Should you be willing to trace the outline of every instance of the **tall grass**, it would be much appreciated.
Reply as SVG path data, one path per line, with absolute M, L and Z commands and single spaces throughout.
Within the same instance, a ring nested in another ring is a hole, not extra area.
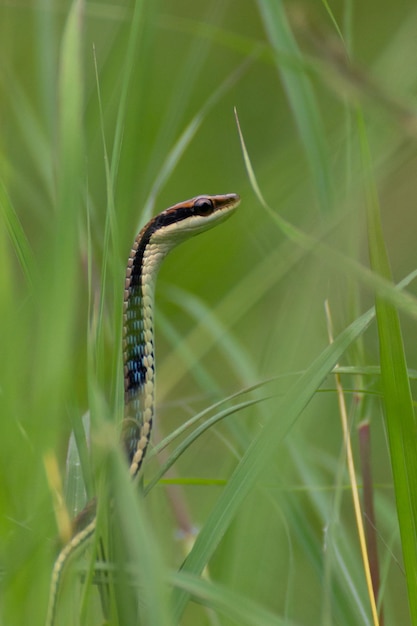
M 413 201 L 415 194 L 415 71 L 409 60 L 416 52 L 414 7 L 405 14 L 392 3 L 356 5 L 348 1 L 338 14 L 326 3 L 294 8 L 271 0 L 199 3 L 151 1 L 100 3 L 39 1 L 31 4 L 11 3 L 0 6 L 0 70 L 2 129 L 0 144 L 0 313 L 1 335 L 0 384 L 0 509 L 1 623 L 44 624 L 53 561 L 68 536 L 68 520 L 95 494 L 98 502 L 98 527 L 93 543 L 67 567 L 60 590 L 56 624 L 232 625 L 287 624 L 417 624 L 416 598 L 415 417 L 412 397 L 417 303 L 413 293 L 416 264 Z M 233 220 L 174 251 L 163 267 L 157 287 L 157 426 L 139 484 L 131 484 L 119 445 L 119 427 L 123 412 L 121 337 L 124 264 L 137 229 L 155 212 L 196 194 L 233 192 L 241 194 L 242 203 Z M 361 547 L 338 408 L 342 394 L 350 414 L 347 432 L 353 452 L 350 469 L 357 474 L 359 506 L 363 508 L 360 460 L 371 463 L 380 585 L 372 589 L 367 564 L 373 555 Z M 357 425 L 368 422 L 372 445 L 366 454 L 358 446 Z M 325 300 L 335 328 L 333 342 L 327 338 Z M 339 371 L 340 388 L 333 378 L 334 367 Z

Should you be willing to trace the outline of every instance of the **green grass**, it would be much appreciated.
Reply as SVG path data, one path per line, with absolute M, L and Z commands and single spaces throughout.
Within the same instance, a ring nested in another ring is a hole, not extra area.
M 188 2 L 38 2 L 3 3 L 0 8 L 0 316 L 1 338 L 0 381 L 0 621 L 7 625 L 44 624 L 53 562 L 64 539 L 67 506 L 72 517 L 92 494 L 98 496 L 98 532 L 92 545 L 70 563 L 60 591 L 57 626 L 81 624 L 216 626 L 279 624 L 294 625 L 416 624 L 417 528 L 414 408 L 417 304 L 414 282 L 416 268 L 414 66 L 417 17 L 414 5 L 399 8 L 393 3 L 344 3 L 343 10 L 326 3 L 310 3 L 308 8 L 267 0 Z M 124 266 L 136 231 L 155 212 L 198 194 L 239 192 L 243 203 L 230 221 L 174 251 L 162 268 L 157 287 L 157 425 L 139 485 L 131 483 L 119 445 L 119 426 L 123 413 L 121 336 Z M 360 500 L 362 480 L 357 426 L 365 420 L 370 425 L 372 482 L 380 583 L 377 605 L 382 611 L 379 621 L 373 616 L 355 519 L 334 375 L 337 365 L 344 390 Z M 329 344 L 324 302 L 328 300 L 336 338 Z M 87 410 L 92 442 L 88 448 L 82 423 Z M 66 463 L 70 432 L 75 434 Z

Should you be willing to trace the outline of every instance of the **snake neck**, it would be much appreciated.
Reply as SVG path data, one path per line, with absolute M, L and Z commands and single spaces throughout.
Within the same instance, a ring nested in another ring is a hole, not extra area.
M 147 233 L 142 231 L 138 236 L 131 251 L 127 265 L 124 304 L 124 353 L 125 415 L 122 438 L 130 466 L 130 475 L 135 476 L 139 470 L 144 458 L 149 441 L 154 416 L 155 372 L 154 325 L 153 321 L 155 282 L 158 271 L 163 259 L 170 250 L 171 246 L 153 243 Z
M 154 399 L 155 375 L 153 317 L 155 281 L 161 262 L 172 248 L 194 235 L 204 231 L 227 218 L 239 204 L 239 197 L 236 193 L 217 196 L 200 196 L 172 206 L 150 220 L 137 236 L 130 254 L 127 266 L 124 300 L 124 328 L 123 343 L 125 398 L 125 417 L 122 437 L 130 465 L 130 476 L 135 476 L 143 461 L 149 441 L 154 415 Z

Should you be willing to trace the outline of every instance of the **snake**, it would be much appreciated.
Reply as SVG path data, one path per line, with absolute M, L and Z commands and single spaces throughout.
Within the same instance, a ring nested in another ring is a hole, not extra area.
M 123 304 L 123 362 L 124 384 L 124 418 L 122 424 L 121 443 L 125 451 L 130 475 L 133 479 L 141 468 L 149 444 L 155 412 L 155 358 L 154 335 L 154 303 L 156 278 L 162 262 L 169 252 L 180 243 L 221 223 L 231 215 L 240 203 L 240 195 L 233 193 L 219 195 L 201 195 L 169 207 L 151 219 L 140 231 L 135 239 L 129 255 L 126 269 Z M 72 538 L 61 550 L 55 561 L 51 578 L 46 626 L 54 626 L 61 582 L 66 566 L 72 558 L 88 545 L 96 530 L 96 503 L 93 499 L 80 514 L 73 525 L 74 530 Z

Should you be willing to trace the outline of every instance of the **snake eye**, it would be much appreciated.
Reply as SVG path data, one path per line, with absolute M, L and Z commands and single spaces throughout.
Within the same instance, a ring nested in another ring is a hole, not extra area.
M 196 214 L 204 216 L 205 215 L 209 215 L 213 210 L 213 203 L 211 199 L 206 197 L 201 197 L 195 200 L 193 208 L 194 208 Z

